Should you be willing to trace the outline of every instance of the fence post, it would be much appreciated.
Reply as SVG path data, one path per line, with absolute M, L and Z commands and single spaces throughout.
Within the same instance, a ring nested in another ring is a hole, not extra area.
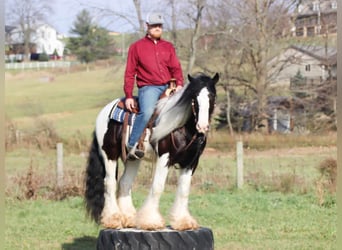
M 57 143 L 57 164 L 56 168 L 57 180 L 57 188 L 62 188 L 63 186 L 63 144 L 61 143 Z
M 236 173 L 237 183 L 237 188 L 242 188 L 243 184 L 243 142 L 241 141 L 237 141 L 236 146 L 236 150 L 237 166 Z

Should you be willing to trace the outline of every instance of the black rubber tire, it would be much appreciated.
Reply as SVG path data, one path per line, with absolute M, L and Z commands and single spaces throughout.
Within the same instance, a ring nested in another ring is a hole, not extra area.
M 178 231 L 168 228 L 164 230 L 156 231 L 149 231 L 133 229 L 124 229 L 120 230 L 112 229 L 104 229 L 100 231 L 97 243 L 97 250 L 170 250 L 214 250 L 214 241 L 212 229 L 202 227 L 197 230 Z

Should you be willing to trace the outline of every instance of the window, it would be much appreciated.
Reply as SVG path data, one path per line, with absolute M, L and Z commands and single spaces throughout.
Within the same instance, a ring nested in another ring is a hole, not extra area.
M 307 27 L 307 36 L 311 37 L 315 36 L 315 27 Z
M 337 2 L 336 1 L 332 1 L 331 6 L 332 9 L 337 9 Z
M 298 12 L 301 13 L 303 11 L 303 7 L 302 4 L 299 4 L 298 8 Z
M 305 66 L 305 71 L 310 71 L 310 64 L 306 65 Z
M 313 11 L 319 11 L 319 2 L 314 2 L 313 5 Z
M 304 29 L 302 28 L 296 28 L 296 36 L 303 36 L 304 34 Z

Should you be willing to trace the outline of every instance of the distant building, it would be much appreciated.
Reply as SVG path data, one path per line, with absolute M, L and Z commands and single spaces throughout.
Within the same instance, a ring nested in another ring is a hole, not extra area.
M 307 1 L 303 1 L 303 3 L 299 5 L 298 9 L 298 13 L 295 22 L 295 36 L 300 37 L 307 37 L 320 35 L 327 34 L 337 34 L 337 0 L 311 0 Z
M 63 54 L 65 46 L 64 42 L 62 41 L 63 37 L 51 26 L 47 24 L 38 24 L 32 29 L 35 30 L 31 33 L 30 48 L 30 54 L 38 54 L 45 53 L 49 56 L 53 56 L 57 54 L 58 58 L 63 57 Z M 6 35 L 5 39 L 6 49 L 6 55 L 8 60 L 13 61 L 13 59 L 17 61 L 21 60 L 24 54 L 24 32 L 18 27 L 5 25 L 5 29 Z
M 41 53 L 45 52 L 49 55 L 53 55 L 56 51 L 58 55 L 59 56 L 63 56 L 64 49 L 65 45 L 64 44 L 61 40 L 63 37 L 57 33 L 57 31 L 52 27 L 46 24 L 41 24 L 43 25 L 38 26 L 34 36 L 33 39 L 36 45 L 36 51 L 37 53 Z
M 293 45 L 288 48 L 278 56 L 272 59 L 269 63 L 270 66 L 269 75 L 272 85 L 282 85 L 288 87 L 293 87 L 293 79 L 298 79 L 300 77 L 307 83 L 304 85 L 317 85 L 329 78 L 336 78 L 337 70 L 337 48 L 326 48 L 322 46 L 298 46 Z

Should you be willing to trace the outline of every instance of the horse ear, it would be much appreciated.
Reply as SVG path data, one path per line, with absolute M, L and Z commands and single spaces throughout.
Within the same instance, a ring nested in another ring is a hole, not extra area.
M 217 72 L 212 79 L 214 83 L 214 85 L 218 82 L 219 78 L 219 74 Z
M 193 78 L 190 74 L 187 75 L 189 82 L 192 82 Z

